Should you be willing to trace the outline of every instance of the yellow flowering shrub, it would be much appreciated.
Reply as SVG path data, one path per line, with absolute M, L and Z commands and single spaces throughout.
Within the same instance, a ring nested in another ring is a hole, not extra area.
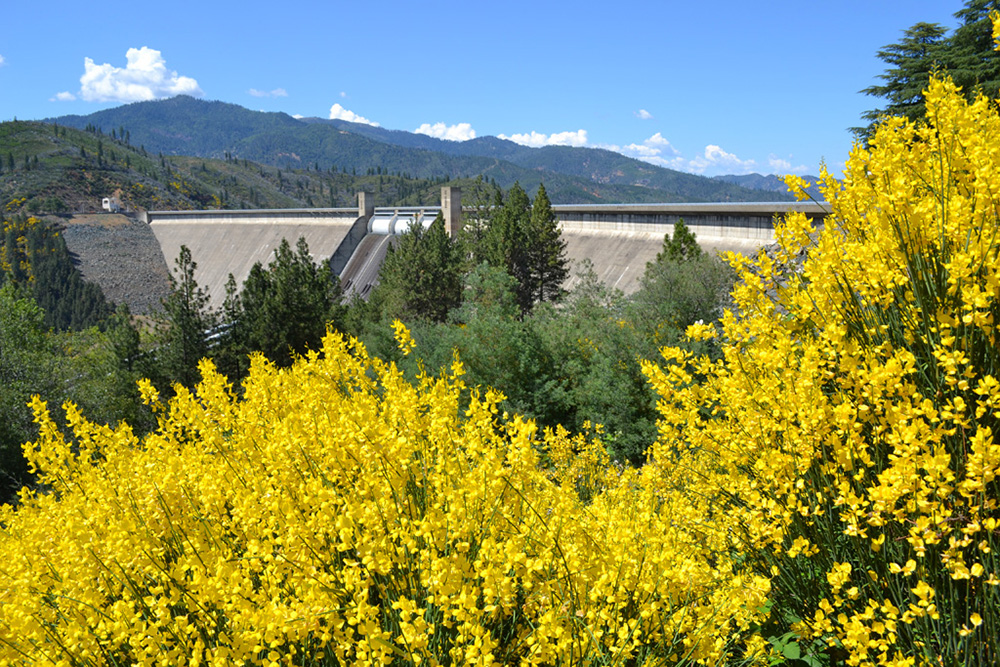
M 656 464 L 676 476 L 664 491 L 684 496 L 705 523 L 706 538 L 726 553 L 742 554 L 758 574 L 772 577 L 772 623 L 793 630 L 803 648 L 849 664 L 997 664 L 1000 629 L 1000 570 L 997 558 L 1000 376 L 1000 117 L 995 103 L 981 97 L 969 104 L 949 81 L 932 80 L 926 93 L 927 117 L 921 124 L 891 118 L 878 129 L 869 146 L 853 149 L 842 182 L 823 172 L 823 190 L 831 211 L 822 230 L 814 230 L 804 215 L 790 214 L 776 231 L 781 248 L 775 257 L 731 258 L 742 278 L 733 292 L 738 313 L 725 315 L 719 333 L 694 328 L 692 336 L 719 335 L 725 354 L 718 362 L 665 349 L 666 366 L 645 365 L 661 397 L 661 436 L 652 453 Z M 806 250 L 801 272 L 779 269 Z M 802 184 L 792 177 L 788 185 L 802 193 Z
M 712 558 L 702 538 L 689 532 L 683 508 L 661 493 L 665 470 L 624 470 L 609 465 L 599 444 L 559 432 L 538 433 L 531 422 L 497 415 L 500 396 L 490 391 L 464 396 L 460 361 L 440 377 L 407 382 L 394 365 L 369 358 L 361 345 L 328 334 L 321 350 L 282 370 L 257 357 L 239 399 L 209 362 L 202 362 L 202 383 L 162 404 L 152 384 L 141 383 L 141 394 L 158 414 L 159 428 L 140 442 L 125 425 L 115 430 L 88 422 L 72 405 L 66 407 L 72 438 L 64 437 L 40 400 L 34 405 L 41 436 L 25 449 L 43 490 L 23 493 L 18 508 L 3 507 L 0 524 L 0 665 L 29 664 L 101 665 L 256 664 L 264 665 L 511 664 L 525 665 L 718 663 L 730 656 L 763 655 L 760 639 L 741 643 L 739 636 L 757 620 L 768 590 L 765 578 L 740 576 L 726 559 Z M 395 329 L 400 346 L 412 348 L 409 332 L 401 324 Z

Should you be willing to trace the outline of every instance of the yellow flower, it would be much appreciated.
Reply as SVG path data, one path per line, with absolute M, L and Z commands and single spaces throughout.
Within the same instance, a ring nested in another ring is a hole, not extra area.
M 413 340 L 409 330 L 400 320 L 396 319 L 392 323 L 395 338 L 398 346 L 404 356 L 408 356 L 416 346 L 416 342 Z

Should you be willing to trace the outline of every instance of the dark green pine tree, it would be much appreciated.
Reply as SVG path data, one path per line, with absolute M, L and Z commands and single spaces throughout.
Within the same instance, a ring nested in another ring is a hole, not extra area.
M 557 220 L 543 184 L 540 185 L 532 206 L 530 221 L 528 232 L 529 242 L 527 257 L 529 265 L 527 273 L 534 302 L 557 301 L 564 295 L 562 286 L 568 274 L 568 263 L 566 257 L 566 242 L 562 239 Z
M 1000 95 L 1000 54 L 994 50 L 990 12 L 1000 11 L 1000 0 L 966 0 L 964 7 L 954 14 L 961 24 L 951 35 L 946 35 L 946 29 L 937 23 L 918 23 L 904 31 L 904 38 L 900 42 L 883 47 L 876 55 L 889 66 L 879 77 L 884 83 L 866 88 L 861 92 L 885 99 L 887 103 L 884 107 L 865 112 L 861 116 L 870 123 L 865 128 L 852 128 L 859 137 L 866 138 L 870 136 L 878 120 L 885 115 L 903 116 L 911 120 L 918 120 L 925 115 L 923 92 L 932 73 L 936 72 L 949 77 L 962 88 L 969 100 L 981 92 L 992 98 Z
M 257 350 L 279 366 L 289 366 L 295 357 L 320 346 L 328 325 L 336 327 L 342 319 L 341 292 L 339 280 L 326 265 L 313 263 L 305 238 L 299 238 L 294 253 L 286 240 L 282 240 L 266 270 L 258 263 L 252 268 L 237 301 L 231 295 L 231 288 L 226 288 L 229 305 L 224 307 L 224 319 L 235 322 L 232 336 L 236 346 L 243 346 L 242 357 Z
M 484 181 L 483 176 L 479 175 L 467 192 L 463 191 L 463 199 L 468 198 L 468 204 L 464 206 L 465 212 L 459 237 L 465 255 L 473 267 L 477 266 L 487 260 L 482 255 L 486 233 L 492 222 L 495 205 L 499 201 L 502 207 L 502 195 L 499 188 Z
M 247 346 L 242 338 L 242 331 L 239 325 L 243 312 L 240 292 L 234 276 L 230 272 L 225 288 L 226 294 L 221 313 L 218 339 L 212 353 L 212 358 L 220 372 L 227 376 L 233 382 L 237 382 L 245 373 L 249 365 Z
M 414 225 L 406 232 L 400 235 L 387 254 L 379 272 L 379 283 L 372 295 L 372 302 L 383 318 L 398 318 L 404 321 L 425 320 L 439 322 L 445 322 L 449 312 L 460 304 L 462 292 L 463 261 L 459 246 L 446 232 L 443 218 L 440 214 L 426 230 L 420 225 Z
M 174 274 L 170 276 L 171 293 L 164 302 L 167 330 L 160 357 L 162 373 L 167 381 L 191 387 L 201 378 L 196 365 L 208 352 L 206 334 L 214 323 L 214 318 L 208 310 L 209 297 L 206 291 L 198 285 L 194 275 L 197 265 L 193 260 L 189 249 L 183 244 L 175 264 Z
M 887 65 L 886 70 L 877 77 L 884 83 L 867 87 L 860 92 L 886 100 L 886 106 L 864 112 L 861 117 L 870 123 L 863 128 L 853 128 L 855 133 L 861 137 L 867 138 L 872 132 L 879 119 L 885 116 L 903 116 L 911 120 L 922 118 L 925 112 L 923 91 L 927 87 L 931 74 L 941 66 L 946 46 L 946 30 L 941 24 L 920 22 L 904 31 L 904 37 L 900 42 L 888 45 L 877 52 L 877 57 Z
M 969 95 L 981 92 L 991 98 L 996 98 L 1000 89 L 1000 53 L 995 52 L 992 31 L 991 12 L 1000 11 L 1000 0 L 967 0 L 964 8 L 954 14 L 961 23 L 948 40 L 945 62 L 946 71 L 958 85 Z
M 505 270 L 516 282 L 515 294 L 522 314 L 529 312 L 534 302 L 534 293 L 530 279 L 528 250 L 530 242 L 531 202 L 527 194 L 517 181 L 504 197 L 497 195 L 492 218 L 482 240 L 481 258 L 492 266 Z
M 667 261 L 677 262 L 690 261 L 699 258 L 703 253 L 694 233 L 688 228 L 682 218 L 674 226 L 674 233 L 672 238 L 669 232 L 665 235 L 664 242 L 660 252 L 656 256 L 656 263 Z

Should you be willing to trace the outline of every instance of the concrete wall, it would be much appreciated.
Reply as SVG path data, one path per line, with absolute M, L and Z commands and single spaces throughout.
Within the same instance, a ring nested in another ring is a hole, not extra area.
M 820 220 L 826 215 L 823 206 L 813 203 L 710 203 L 701 204 L 615 205 L 563 205 L 552 206 L 567 244 L 567 256 L 573 264 L 574 273 L 584 260 L 590 260 L 599 278 L 607 284 L 628 293 L 635 291 L 647 263 L 654 260 L 667 233 L 673 234 L 675 224 L 682 219 L 706 251 L 752 253 L 773 240 L 773 219 L 795 209 Z M 577 281 L 575 274 L 565 286 L 570 289 Z
M 368 220 L 396 209 L 375 209 L 370 194 L 359 195 L 359 208 L 237 211 L 151 211 L 146 216 L 171 270 L 183 244 L 188 246 L 198 267 L 195 279 L 208 290 L 213 308 L 222 307 L 228 275 L 232 273 L 241 287 L 255 261 L 266 265 L 283 238 L 294 246 L 300 236 L 305 238 L 315 261 L 330 259 L 336 252 L 335 268 L 351 281 L 351 291 L 366 292 L 373 284 L 385 249 L 382 243 L 368 242 Z M 552 206 L 567 244 L 567 257 L 577 268 L 585 259 L 590 261 L 599 277 L 606 283 L 627 293 L 635 292 L 647 262 L 652 261 L 661 248 L 665 234 L 672 234 L 677 221 L 683 219 L 705 250 L 751 253 L 773 240 L 773 219 L 795 209 L 820 220 L 826 215 L 823 206 L 813 203 L 713 203 L 705 204 L 615 205 Z M 446 204 L 459 204 L 460 192 L 442 193 Z M 571 288 L 577 279 L 571 278 L 566 287 Z
M 255 262 L 267 264 L 284 238 L 294 247 L 300 237 L 304 237 L 315 261 L 328 260 L 360 218 L 358 208 L 342 209 L 299 209 L 256 211 L 149 211 L 146 217 L 159 243 L 168 266 L 172 271 L 182 244 L 188 247 L 197 266 L 195 278 L 209 292 L 211 308 L 220 308 L 225 298 L 225 285 L 231 272 L 241 287 Z

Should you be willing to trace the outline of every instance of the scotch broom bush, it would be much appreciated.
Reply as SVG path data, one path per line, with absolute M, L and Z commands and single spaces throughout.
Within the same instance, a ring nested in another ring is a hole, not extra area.
M 733 260 L 742 275 L 734 294 L 739 315 L 728 313 L 718 331 L 702 325 L 689 329 L 691 337 L 720 336 L 725 355 L 716 363 L 677 350 L 665 350 L 668 366 L 645 368 L 660 393 L 661 436 L 652 453 L 658 467 L 686 469 L 687 478 L 663 491 L 686 497 L 716 549 L 744 555 L 757 574 L 771 578 L 771 628 L 792 631 L 801 649 L 816 659 L 846 660 L 848 665 L 996 665 L 1000 660 L 1000 584 L 998 495 L 1000 378 L 1000 122 L 996 103 L 981 97 L 969 104 L 949 81 L 932 80 L 926 93 L 927 121 L 885 120 L 866 147 L 854 148 L 841 183 L 823 173 L 824 193 L 833 213 L 818 233 L 803 215 L 789 215 L 777 231 L 784 260 L 798 254 L 819 233 L 800 273 L 782 273 L 768 256 Z M 789 178 L 789 184 L 802 193 L 802 179 Z
M 143 383 L 143 396 L 158 413 L 159 428 L 140 442 L 125 425 L 115 430 L 88 422 L 71 404 L 66 409 L 73 438 L 64 438 L 40 400 L 33 404 L 42 435 L 25 449 L 45 491 L 23 491 L 19 507 L 0 513 L 0 664 L 128 665 L 227 664 L 281 665 L 500 664 L 534 665 L 719 663 L 732 656 L 762 655 L 760 640 L 741 641 L 740 634 L 757 621 L 766 597 L 766 580 L 740 575 L 689 534 L 671 502 L 644 473 L 610 467 L 599 444 L 557 432 L 538 433 L 532 423 L 497 414 L 498 394 L 475 394 L 464 412 L 462 366 L 457 360 L 444 376 L 407 383 L 395 366 L 368 357 L 362 347 L 328 334 L 321 350 L 282 370 L 256 356 L 239 400 L 209 362 L 201 362 L 202 383 L 162 404 L 151 384 Z M 397 338 L 404 354 L 414 347 L 409 332 L 397 323 Z

